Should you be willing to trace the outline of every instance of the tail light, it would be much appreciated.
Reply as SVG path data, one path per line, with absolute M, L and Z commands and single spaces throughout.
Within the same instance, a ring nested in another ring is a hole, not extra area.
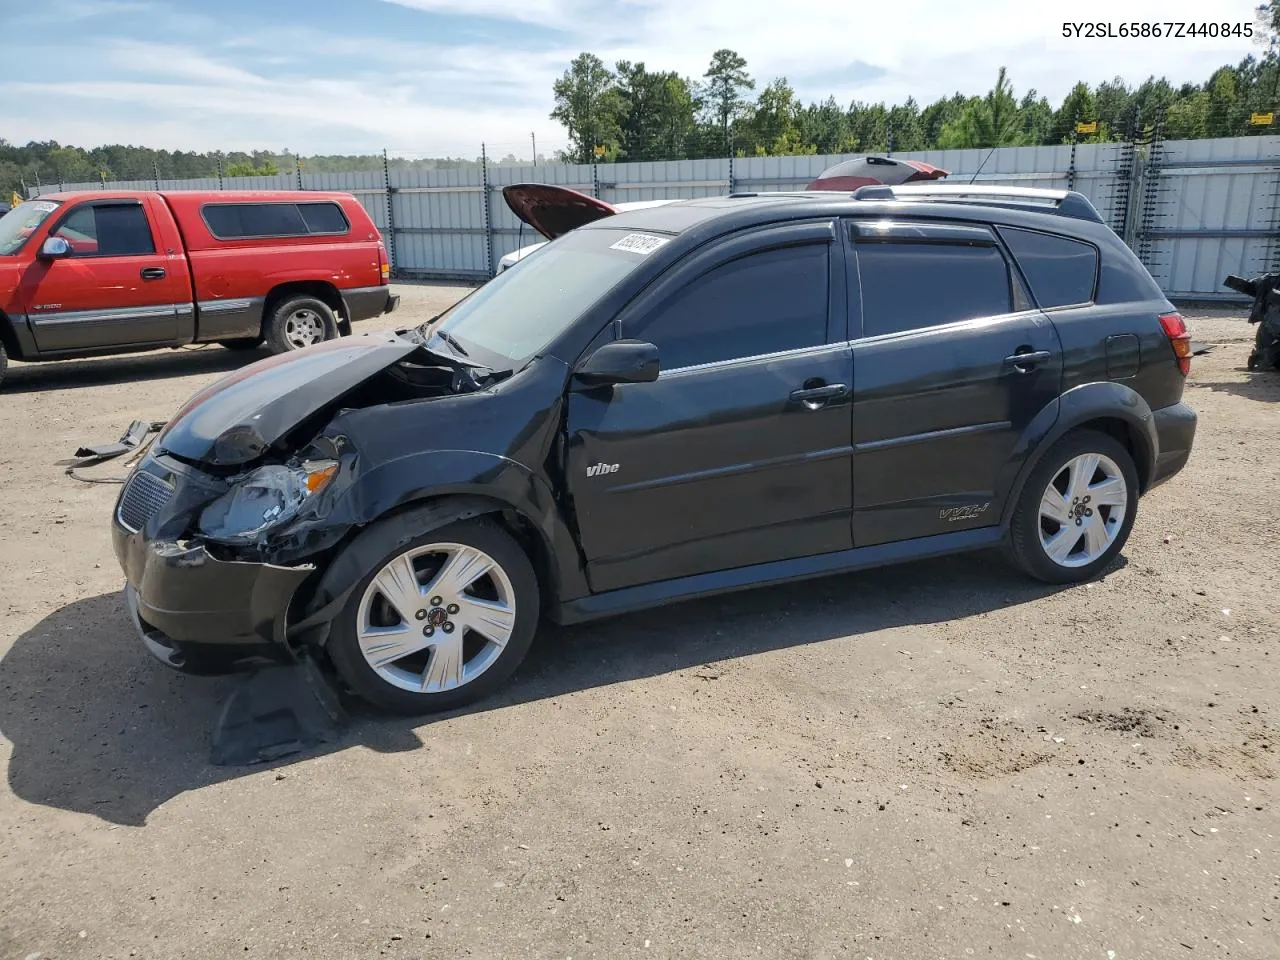
M 1172 346 L 1179 368 L 1183 375 L 1189 374 L 1192 353 L 1190 336 L 1182 316 L 1175 312 L 1159 316 L 1159 321 Z
M 385 246 L 381 240 L 378 241 L 378 252 L 380 272 L 381 279 L 385 282 L 390 278 L 391 267 L 389 263 Z

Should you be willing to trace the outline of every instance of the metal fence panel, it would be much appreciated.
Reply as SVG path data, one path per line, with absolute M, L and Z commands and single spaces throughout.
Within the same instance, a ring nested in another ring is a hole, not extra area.
M 929 151 L 893 154 L 896 158 L 926 161 L 950 171 L 949 181 L 1075 189 L 1087 196 L 1112 227 L 1132 242 L 1165 292 L 1179 298 L 1221 298 L 1221 279 L 1230 272 L 1251 275 L 1280 265 L 1280 136 L 1214 140 L 1156 142 L 1148 147 L 1117 143 Z M 382 168 L 336 173 L 291 172 L 268 177 L 161 180 L 161 189 L 298 190 L 351 192 L 368 211 L 392 253 L 396 273 L 403 276 L 485 278 L 504 254 L 542 238 L 512 215 L 501 196 L 502 187 L 516 182 L 558 183 L 613 203 L 803 189 L 827 167 L 857 154 L 834 156 L 752 157 L 584 165 L 497 166 L 423 171 Z M 121 182 L 44 185 L 38 190 L 155 190 L 155 179 Z
M 1236 299 L 1221 286 L 1226 274 L 1254 275 L 1270 268 L 1278 230 L 1277 187 L 1280 177 L 1280 136 L 1208 140 L 1168 141 L 1154 145 L 1144 175 L 1153 181 L 1145 187 L 1139 250 L 1150 272 L 1169 296 L 1179 299 Z

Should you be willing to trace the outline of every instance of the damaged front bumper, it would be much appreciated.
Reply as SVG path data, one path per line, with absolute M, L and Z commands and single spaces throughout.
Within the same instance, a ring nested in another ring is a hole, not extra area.
M 287 613 L 296 590 L 315 569 L 312 565 L 287 566 L 216 558 L 202 543 L 147 538 L 147 528 L 131 531 L 121 522 L 118 510 L 112 526 L 113 547 L 127 580 L 124 599 L 126 611 L 147 651 L 166 665 L 190 673 L 222 673 L 261 661 L 288 662 L 293 654 L 285 639 Z

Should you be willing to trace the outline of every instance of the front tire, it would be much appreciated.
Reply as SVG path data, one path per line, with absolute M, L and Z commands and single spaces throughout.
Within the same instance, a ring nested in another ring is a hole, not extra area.
M 324 302 L 314 297 L 302 296 L 284 300 L 274 308 L 266 323 L 265 338 L 271 353 L 276 354 L 302 349 L 318 343 L 336 338 L 339 334 L 336 318 L 332 309 Z
M 1011 524 L 1011 553 L 1015 564 L 1030 576 L 1048 583 L 1064 584 L 1088 581 L 1107 567 L 1127 542 L 1136 514 L 1139 484 L 1136 468 L 1129 452 L 1117 439 L 1098 431 L 1088 429 L 1069 432 L 1050 449 L 1032 471 L 1023 488 Z
M 337 672 L 356 694 L 380 709 L 406 716 L 459 708 L 489 694 L 510 677 L 528 652 L 539 620 L 540 598 L 536 574 L 525 552 L 510 534 L 489 520 L 481 518 L 452 523 L 396 545 L 383 555 L 357 584 L 335 622 L 327 648 Z

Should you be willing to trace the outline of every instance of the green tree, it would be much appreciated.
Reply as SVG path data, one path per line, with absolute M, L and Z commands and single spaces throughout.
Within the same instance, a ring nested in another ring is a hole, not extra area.
M 556 105 L 549 116 L 564 125 L 568 133 L 570 148 L 561 152 L 561 160 L 573 163 L 591 163 L 594 159 L 594 149 L 598 144 L 605 147 L 607 160 L 616 158 L 621 146 L 621 121 L 626 108 L 613 75 L 599 58 L 592 54 L 584 52 L 574 59 L 569 68 L 552 86 Z
M 889 112 L 883 103 L 869 104 L 856 101 L 850 105 L 848 113 L 849 121 L 852 132 L 857 141 L 859 151 L 869 153 L 885 153 L 889 147 Z
M 1210 97 L 1208 93 L 1200 91 L 1174 101 L 1168 108 L 1165 119 L 1165 135 L 1171 139 L 1198 139 L 1206 136 L 1210 103 Z
M 930 147 L 936 146 L 943 128 L 957 120 L 970 100 L 962 94 L 958 92 L 951 97 L 938 100 L 921 111 L 921 126 L 925 143 Z
M 956 120 L 944 127 L 939 136 L 939 146 L 945 149 L 982 147 L 1015 146 L 1026 142 L 1021 129 L 1017 103 L 1005 67 L 1000 67 L 995 85 L 983 99 L 971 101 Z
M 1075 137 L 1076 124 L 1098 122 L 1098 112 L 1097 103 L 1092 92 L 1086 83 L 1080 82 L 1073 87 L 1054 116 L 1051 134 L 1053 140 L 1060 143 L 1070 143 Z M 1080 135 L 1080 142 L 1096 142 L 1100 139 L 1097 133 L 1092 135 Z
M 1046 97 L 1037 97 L 1037 92 L 1032 88 L 1023 98 L 1019 105 L 1020 124 L 1024 143 L 1041 144 L 1051 142 L 1055 118 L 1054 112 Z
M 929 142 L 925 133 L 921 112 L 914 98 L 909 97 L 904 104 L 889 109 L 887 121 L 889 132 L 892 137 L 892 149 L 897 152 L 906 152 L 921 151 L 928 148 Z
M 795 122 L 796 128 L 802 143 L 813 147 L 815 152 L 821 154 L 835 154 L 851 152 L 857 149 L 857 139 L 853 136 L 846 112 L 840 107 L 833 96 L 820 104 L 811 104 L 798 110 Z
M 224 168 L 224 176 L 229 177 L 272 176 L 278 175 L 280 171 L 278 166 L 272 161 L 266 161 L 259 164 L 249 161 L 234 163 Z
M 616 66 L 618 89 L 623 106 L 620 123 L 621 155 L 630 161 L 658 160 L 682 157 L 688 152 L 694 131 L 694 102 L 686 81 L 674 72 L 648 72 L 644 64 L 620 61 Z
M 755 88 L 755 82 L 746 71 L 747 61 L 733 50 L 720 49 L 713 54 L 710 64 L 704 75 L 706 86 L 704 96 L 708 109 L 712 110 L 720 128 L 722 144 L 731 145 L 730 127 L 746 106 L 745 92 Z
M 1236 71 L 1231 67 L 1223 67 L 1214 73 L 1207 85 L 1208 102 L 1206 112 L 1205 137 L 1228 137 L 1241 132 L 1242 120 L 1246 119 L 1241 113 Z
M 770 156 L 816 153 L 815 145 L 804 143 L 797 122 L 800 112 L 800 106 L 786 77 L 776 79 L 764 88 L 744 120 L 739 141 L 747 155 Z
M 1098 84 L 1095 93 L 1097 118 L 1101 124 L 1105 124 L 1113 138 L 1123 136 L 1131 110 L 1133 94 L 1121 77 Z

